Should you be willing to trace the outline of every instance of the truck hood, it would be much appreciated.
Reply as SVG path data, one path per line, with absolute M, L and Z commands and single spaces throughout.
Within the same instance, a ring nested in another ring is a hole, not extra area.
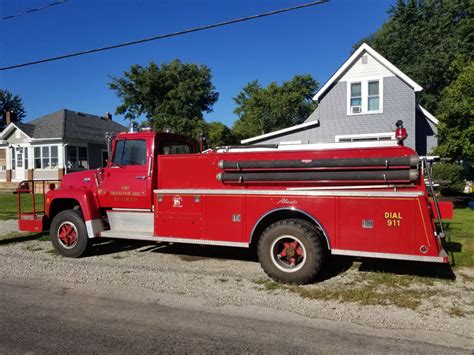
M 86 170 L 88 171 L 83 171 L 71 173 L 66 174 L 62 179 L 62 183 L 61 188 L 66 189 L 81 189 L 86 190 L 91 188 L 95 184 L 96 174 L 96 170 Z

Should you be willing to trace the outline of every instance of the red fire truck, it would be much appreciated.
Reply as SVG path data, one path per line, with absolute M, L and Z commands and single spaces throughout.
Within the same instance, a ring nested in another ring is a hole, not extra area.
M 145 131 L 119 133 L 111 142 L 111 154 L 106 168 L 66 174 L 59 184 L 49 184 L 49 190 L 44 197 L 44 212 L 19 211 L 19 229 L 25 231 L 50 230 L 52 244 L 65 257 L 81 257 L 95 238 L 119 238 L 150 241 L 250 248 L 255 245 L 261 266 L 269 276 L 280 282 L 302 284 L 313 281 L 323 265 L 326 254 L 446 263 L 449 259 L 441 244 L 442 232 L 441 217 L 452 215 L 452 206 L 436 202 L 428 195 L 420 159 L 413 149 L 400 145 L 381 147 L 358 147 L 334 144 L 330 149 L 308 145 L 294 146 L 263 145 L 228 147 L 200 152 L 197 142 L 180 135 Z M 34 196 L 39 182 L 30 182 L 19 185 L 19 198 L 27 192 Z M 407 132 L 399 128 L 396 136 L 401 144 Z

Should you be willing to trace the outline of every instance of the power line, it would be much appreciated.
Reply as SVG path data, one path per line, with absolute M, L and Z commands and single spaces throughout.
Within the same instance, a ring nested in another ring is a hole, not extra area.
M 229 25 L 261 18 L 309 7 L 325 3 L 330 0 L 320 0 L 317 1 L 286 8 L 258 14 L 217 23 L 166 34 L 155 36 L 133 41 L 125 42 L 100 48 L 93 49 L 71 53 L 54 57 L 18 64 L 0 68 L 0 71 L 4 71 L 22 67 L 30 66 L 48 62 L 60 60 L 72 57 L 80 56 L 94 53 L 119 48 L 139 44 L 141 43 L 159 40 L 191 33 Z
M 61 0 L 54 2 L 40 7 L 34 8 L 12 15 L 7 16 L 0 18 L 0 20 L 6 20 L 10 19 L 24 15 L 38 11 L 51 7 L 62 4 L 63 4 L 68 0 Z

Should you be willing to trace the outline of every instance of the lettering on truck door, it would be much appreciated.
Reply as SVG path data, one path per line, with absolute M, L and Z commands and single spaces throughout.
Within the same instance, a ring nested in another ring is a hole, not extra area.
M 102 183 L 98 192 L 102 207 L 142 209 L 147 209 L 151 208 L 151 176 L 148 164 L 152 164 L 147 157 L 151 155 L 151 148 L 150 143 L 145 139 L 116 140 L 113 159 L 104 170 Z

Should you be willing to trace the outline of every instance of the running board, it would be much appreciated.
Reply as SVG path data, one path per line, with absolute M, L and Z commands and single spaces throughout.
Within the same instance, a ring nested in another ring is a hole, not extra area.
M 158 238 L 154 237 L 152 232 L 132 231 L 128 231 L 106 230 L 108 231 L 104 231 L 100 232 L 100 237 L 114 238 L 121 239 L 139 240 L 152 241 L 159 241 Z
M 207 245 L 219 246 L 238 247 L 249 248 L 249 243 L 210 240 L 167 237 L 153 236 L 153 233 L 145 232 L 108 230 L 100 233 L 100 237 L 123 239 L 136 240 L 152 241 L 157 242 L 180 243 L 192 244 Z

